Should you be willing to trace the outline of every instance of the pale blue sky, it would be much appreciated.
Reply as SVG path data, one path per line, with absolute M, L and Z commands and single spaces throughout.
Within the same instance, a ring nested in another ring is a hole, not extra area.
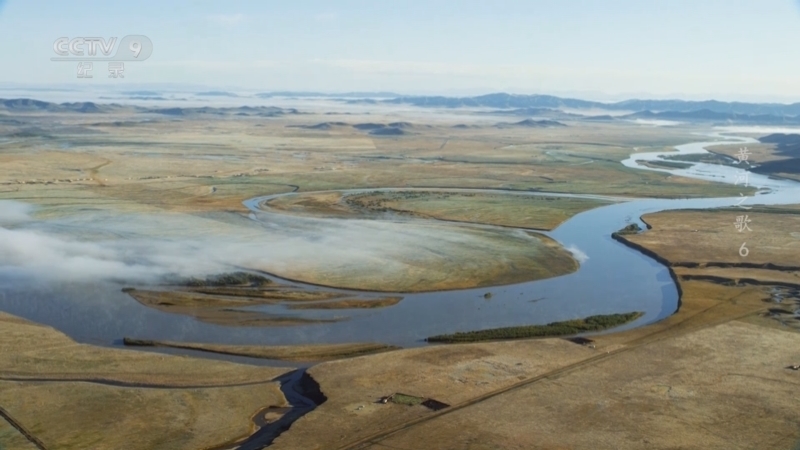
M 3 58 L 0 83 L 75 84 L 75 64 L 51 62 L 53 43 L 57 37 L 147 35 L 155 46 L 149 61 L 127 64 L 125 83 L 182 83 L 230 89 L 344 91 L 388 90 L 403 93 L 471 94 L 502 90 L 521 93 L 566 94 L 599 98 L 638 96 L 800 101 L 800 3 L 796 0 L 486 0 L 406 0 L 294 0 L 288 1 L 84 0 L 7 0 L 0 10 L 0 54 Z M 104 85 L 114 81 L 99 77 L 87 82 Z

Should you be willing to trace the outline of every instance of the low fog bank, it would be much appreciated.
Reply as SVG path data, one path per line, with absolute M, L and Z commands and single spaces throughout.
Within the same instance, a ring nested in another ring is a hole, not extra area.
M 418 261 L 422 258 L 447 258 L 447 248 L 482 245 L 481 237 L 455 227 L 403 224 L 366 220 L 322 220 L 272 215 L 263 223 L 242 219 L 242 225 L 184 214 L 142 215 L 120 215 L 107 210 L 81 213 L 54 220 L 34 220 L 34 207 L 20 202 L 0 201 L 0 277 L 14 279 L 31 278 L 38 281 L 64 281 L 85 282 L 108 281 L 123 283 L 158 283 L 169 277 L 202 276 L 235 270 L 244 267 L 280 274 L 300 269 L 343 268 L 403 270 L 407 264 L 400 261 Z
M 223 268 L 220 264 L 207 261 L 197 254 L 197 244 L 150 240 L 110 241 L 88 242 L 53 231 L 63 224 L 58 221 L 44 222 L 35 220 L 31 215 L 35 209 L 32 205 L 14 201 L 0 201 L 0 277 L 13 279 L 34 278 L 40 280 L 65 281 L 99 281 L 103 280 L 133 282 L 153 282 L 166 275 L 182 276 L 215 272 Z
M 194 246 L 181 243 L 152 241 L 84 242 L 38 231 L 0 228 L 0 274 L 66 281 L 92 281 L 103 280 L 137 282 L 152 282 L 165 275 L 185 276 L 221 271 L 223 266 L 203 259 L 208 255 L 199 255 Z
M 587 254 L 575 245 L 572 245 L 566 248 L 573 256 L 577 260 L 582 264 L 588 261 L 589 257 Z
M 30 214 L 34 210 L 33 206 L 25 203 L 14 201 L 0 201 L 0 226 L 8 224 L 13 224 L 33 220 Z

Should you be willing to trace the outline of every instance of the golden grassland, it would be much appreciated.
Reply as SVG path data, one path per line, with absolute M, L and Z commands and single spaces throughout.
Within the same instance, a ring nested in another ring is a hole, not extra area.
M 579 198 L 536 196 L 475 192 L 455 192 L 443 190 L 410 190 L 395 192 L 382 192 L 378 191 L 355 194 L 347 194 L 332 192 L 300 194 L 276 198 L 266 203 L 270 209 L 296 214 L 319 215 L 330 217 L 368 217 L 387 212 L 409 216 L 442 220 L 544 230 L 551 230 L 577 213 L 611 203 L 607 201 Z
M 382 262 L 369 268 L 363 267 L 349 268 L 310 263 L 304 270 L 287 271 L 286 276 L 292 279 L 324 286 L 385 292 L 417 292 L 485 287 L 549 278 L 573 272 L 578 269 L 578 262 L 552 238 L 536 233 L 527 233 L 516 230 L 503 230 L 471 228 L 461 230 L 456 234 L 448 232 L 418 251 L 404 251 L 395 256 L 397 260 Z M 427 225 L 432 237 L 437 237 L 438 229 L 449 225 Z
M 799 439 L 795 399 L 800 380 L 785 365 L 800 363 L 800 334 L 751 322 L 769 306 L 771 285 L 735 285 L 687 277 L 698 273 L 679 273 L 683 295 L 680 310 L 668 319 L 643 328 L 595 337 L 595 348 L 557 339 L 437 346 L 394 351 L 323 363 L 309 369 L 329 400 L 291 426 L 274 444 L 275 449 L 347 448 L 359 439 L 375 448 L 513 448 L 757 448 L 788 448 Z M 658 128 L 633 125 L 579 124 L 557 129 L 450 128 L 454 122 L 418 123 L 402 138 L 372 137 L 348 128 L 330 132 L 285 127 L 341 119 L 322 114 L 267 119 L 158 121 L 131 127 L 94 127 L 95 132 L 57 134 L 0 143 L 0 197 L 38 204 L 37 219 L 70 217 L 90 208 L 111 212 L 197 215 L 247 212 L 240 201 L 253 196 L 284 192 L 386 187 L 472 187 L 656 197 L 737 197 L 742 188 L 627 168 L 619 164 L 632 150 L 653 151 L 696 140 L 691 127 Z M 204 448 L 234 441 L 253 432 L 252 415 L 266 406 L 286 404 L 274 378 L 286 371 L 77 344 L 54 330 L 0 314 L 0 405 L 49 446 L 67 449 L 157 449 Z M 360 267 L 337 271 L 323 265 L 294 268 L 296 278 L 320 284 L 403 291 L 498 285 L 567 273 L 578 266 L 558 244 L 544 237 L 450 225 L 474 240 L 443 258 L 433 248 L 405 260 L 403 267 L 373 264 L 368 278 Z M 742 268 L 738 250 L 746 233 L 749 252 L 747 263 L 797 265 L 797 215 L 751 211 L 753 232 L 738 233 L 733 227 L 738 211 L 664 213 L 645 217 L 652 231 L 622 238 L 654 251 L 668 261 L 697 264 L 718 262 Z M 436 413 L 422 407 L 374 403 L 378 398 L 396 392 L 437 399 L 453 406 Z M 90 122 L 121 120 L 118 115 L 64 115 L 56 119 L 80 127 Z M 477 218 L 492 223 L 526 217 L 502 218 L 504 205 Z M 459 198 L 447 214 L 463 219 L 468 202 Z M 548 223 L 578 210 L 561 204 L 565 212 L 547 211 Z M 410 206 L 399 203 L 392 205 L 425 215 L 423 201 Z M 778 275 L 753 274 L 767 282 L 793 275 L 786 271 Z M 54 116 L 22 117 L 47 127 Z M 377 121 L 385 118 L 345 116 L 343 120 Z
M 772 264 L 797 269 L 800 265 L 800 234 L 800 207 L 755 207 L 750 210 L 731 208 L 706 211 L 672 211 L 647 215 L 642 219 L 659 232 L 649 232 L 625 237 L 630 241 L 652 250 L 673 264 L 689 262 L 702 264 L 719 263 L 731 266 Z M 741 256 L 740 249 L 743 243 L 749 251 L 746 256 Z M 746 221 L 747 228 L 736 229 L 739 220 Z
M 479 223 L 524 228 L 532 228 L 544 230 L 551 230 L 574 215 L 589 209 L 609 203 L 588 199 L 488 194 L 448 193 L 430 193 L 423 195 L 396 193 L 377 193 L 347 199 L 354 203 L 370 209 L 387 208 L 394 211 L 405 212 L 425 217 L 462 222 Z
M 578 448 L 626 449 L 657 448 L 715 449 L 746 448 L 792 448 L 800 436 L 796 420 L 796 407 L 792 394 L 800 385 L 795 373 L 783 367 L 798 357 L 796 347 L 800 336 L 734 321 L 673 338 L 630 348 L 573 371 L 548 378 L 406 429 L 363 448 L 413 448 L 414 443 L 424 442 L 430 448 L 444 449 L 479 448 L 532 448 L 555 449 Z
M 219 120 L 197 119 L 181 121 L 179 126 L 167 119 L 138 126 L 98 128 L 101 133 L 52 135 L 48 139 L 31 137 L 0 145 L 0 190 L 5 198 L 27 198 L 29 191 L 45 190 L 33 195 L 39 204 L 61 204 L 65 196 L 116 204 L 183 212 L 214 211 L 221 209 L 244 211 L 240 201 L 249 197 L 291 191 L 294 185 L 305 191 L 331 189 L 396 186 L 492 187 L 639 196 L 708 196 L 737 195 L 733 187 L 625 168 L 616 162 L 627 157 L 635 146 L 640 151 L 659 150 L 694 139 L 689 130 L 654 129 L 640 126 L 578 124 L 559 130 L 501 130 L 490 127 L 454 131 L 446 121 L 413 129 L 414 134 L 397 138 L 374 138 L 357 131 L 328 132 L 285 127 L 299 121 L 332 120 L 323 115 L 310 116 L 266 119 Z M 72 122 L 114 120 L 114 115 L 87 118 L 76 114 Z M 54 194 L 63 198 L 57 202 L 47 201 Z M 36 117 L 44 125 L 51 119 Z
M 65 335 L 48 327 L 36 324 L 2 313 L 0 317 L 4 338 L 0 344 L 4 350 L 0 355 L 0 371 L 5 377 L 79 380 L 90 376 L 113 382 L 128 383 L 143 383 L 151 385 L 186 385 L 207 386 L 267 381 L 286 371 L 279 369 L 253 367 L 214 361 L 98 347 L 76 343 Z
M 710 333 L 715 345 L 741 332 L 731 320 L 756 314 L 767 306 L 764 300 L 769 297 L 764 286 L 725 286 L 705 281 L 682 281 L 683 295 L 681 308 L 676 314 L 658 323 L 628 331 L 592 337 L 594 348 L 575 344 L 563 339 L 539 339 L 426 347 L 363 357 L 346 361 L 320 364 L 309 370 L 330 400 L 299 420 L 273 444 L 279 449 L 306 448 L 312 449 L 347 448 L 346 444 L 434 414 L 424 408 L 397 409 L 372 402 L 382 396 L 397 392 L 438 399 L 457 408 L 485 395 L 531 381 L 530 387 L 520 387 L 485 402 L 498 405 L 520 396 L 526 401 L 513 401 L 516 429 L 502 425 L 510 414 L 499 412 L 496 405 L 484 412 L 483 402 L 465 407 L 461 418 L 478 413 L 484 420 L 470 424 L 473 444 L 479 448 L 501 445 L 511 448 L 530 448 L 537 439 L 554 439 L 554 449 L 562 433 L 553 433 L 522 426 L 521 418 L 557 410 L 561 422 L 590 424 L 597 413 L 593 406 L 599 402 L 615 402 L 615 408 L 601 413 L 610 415 L 603 423 L 626 423 L 629 414 L 656 414 L 658 409 L 639 409 L 639 402 L 628 408 L 618 396 L 619 382 L 607 385 L 594 381 L 618 376 L 627 381 L 631 364 L 640 367 L 660 367 L 665 350 L 677 339 L 686 339 L 689 344 L 681 344 L 681 358 L 670 349 L 670 355 L 691 367 L 707 353 L 692 350 L 692 343 L 707 341 Z M 782 347 L 770 350 L 775 361 L 769 374 L 779 374 L 788 381 L 783 367 L 800 356 L 798 352 L 781 340 L 781 330 L 749 331 L 745 338 L 717 347 L 719 352 L 735 360 L 777 340 Z M 441 423 L 448 431 L 432 433 L 427 425 L 415 425 L 408 434 L 418 439 L 431 440 L 431 448 L 464 448 L 456 430 L 463 422 L 453 425 L 443 416 L 431 421 L 431 427 Z M 786 392 L 768 385 L 763 397 L 754 400 L 745 393 L 754 387 L 752 378 L 732 381 L 728 386 L 744 404 L 753 400 L 762 408 Z M 551 385 L 547 380 L 574 364 L 578 380 L 572 389 L 541 400 Z M 693 385 L 702 386 L 706 375 L 726 372 L 726 367 L 709 367 L 710 363 L 679 371 L 680 386 Z M 786 428 L 783 417 L 791 410 L 781 399 L 778 408 L 784 415 L 764 420 L 784 438 L 800 435 L 796 429 Z M 704 411 L 714 417 L 718 394 L 698 389 L 693 393 Z M 626 436 L 634 431 L 623 426 L 617 441 L 609 441 L 603 448 L 625 447 Z M 609 355 L 600 379 L 589 361 Z M 651 385 L 640 385 L 625 395 L 633 398 L 649 395 Z M 752 439 L 759 439 L 757 430 L 764 422 L 751 427 L 745 417 L 737 417 L 739 425 L 748 426 Z M 561 445 L 566 448 L 582 446 L 584 437 L 565 437 Z M 702 429 L 691 429 L 699 443 L 710 441 Z M 635 356 L 617 360 L 616 352 L 627 353 L 636 349 Z M 387 445 L 409 448 L 407 442 L 387 441 Z M 503 420 L 487 419 L 493 413 L 502 414 Z M 492 433 L 497 426 L 504 431 L 500 436 Z M 670 440 L 669 432 L 654 438 Z M 640 439 L 627 448 L 640 448 Z M 665 377 L 678 376 L 668 370 Z M 560 421 L 548 420 L 549 427 Z M 665 386 L 679 382 L 666 380 Z
M 746 267 L 715 267 L 674 267 L 673 270 L 680 278 L 687 279 L 691 279 L 694 277 L 705 277 L 709 279 L 713 278 L 729 280 L 735 283 L 743 283 L 752 282 L 793 285 L 800 286 L 800 271 L 794 270 L 780 270 L 761 269 Z
M 152 449 L 203 448 L 247 436 L 255 431 L 250 419 L 260 408 L 274 404 L 282 405 L 278 388 L 263 385 L 189 389 L 184 388 L 162 389 L 128 388 L 77 382 L 58 382 L 38 383 L 0 382 L 0 402 L 37 437 L 49 447 L 61 449 Z
M 16 429 L 7 422 L 0 418 L 0 447 L 4 450 L 38 450 L 38 448 Z
M 204 322 L 229 326 L 287 326 L 329 322 L 333 319 L 309 319 L 271 314 L 250 310 L 235 308 L 267 304 L 273 304 L 278 302 L 281 297 L 268 298 L 210 295 L 188 291 L 153 291 L 133 289 L 126 289 L 127 293 L 141 304 L 166 312 L 187 315 Z M 302 298 L 324 299 L 331 297 L 324 295 L 317 296 L 310 293 L 303 293 Z
M 306 111 L 302 114 L 268 118 L 187 117 L 179 120 L 148 115 L 149 123 L 115 127 L 114 122 L 133 120 L 137 114 L 18 114 L 24 126 L 0 125 L 0 132 L 13 132 L 28 126 L 43 130 L 0 144 L 0 198 L 28 202 L 40 207 L 33 216 L 40 220 L 124 214 L 171 218 L 174 227 L 153 228 L 153 233 L 167 233 L 171 229 L 186 229 L 189 235 L 235 234 L 255 236 L 265 231 L 242 217 L 249 212 L 240 202 L 256 196 L 279 193 L 375 187 L 445 187 L 490 188 L 661 197 L 737 196 L 741 188 L 627 168 L 618 163 L 633 151 L 661 150 L 696 139 L 695 128 L 658 128 L 627 124 L 570 123 L 561 129 L 534 129 L 494 128 L 495 118 L 470 119 L 478 128 L 456 129 L 459 117 L 391 111 L 372 114 L 329 114 L 325 111 Z M 570 273 L 576 264 L 542 236 L 524 238 L 510 233 L 441 224 L 423 230 L 433 236 L 428 241 L 378 260 L 366 259 L 334 265 L 327 262 L 256 267 L 291 279 L 332 286 L 396 292 L 480 287 L 538 279 Z M 387 206 L 423 217 L 547 229 L 598 203 L 586 200 L 524 200 L 514 197 L 457 195 L 444 199 L 435 197 L 411 202 L 395 200 Z M 412 124 L 404 137 L 376 137 L 348 126 L 326 131 L 289 127 L 331 121 L 358 122 L 395 121 L 402 117 Z M 309 199 L 331 206 L 333 198 Z M 451 252 L 455 241 L 468 243 Z M 555 264 L 543 266 L 543 261 L 551 257 Z M 450 276 L 455 271 L 464 271 L 461 277 Z
M 800 233 L 794 230 L 800 230 L 800 205 L 757 207 L 747 211 L 739 209 L 724 209 L 700 211 L 672 211 L 646 215 L 643 219 L 658 231 L 625 236 L 626 240 L 654 251 L 672 266 L 673 273 L 681 280 L 704 280 L 727 285 L 758 286 L 771 286 L 770 295 L 762 299 L 772 304 L 768 311 L 750 317 L 748 321 L 757 325 L 775 326 L 785 331 L 800 330 L 800 317 L 794 311 L 800 311 Z M 744 230 L 739 232 L 732 223 L 726 224 L 720 218 L 747 216 L 753 231 Z M 749 254 L 742 256 L 736 246 L 746 242 Z M 756 221 L 767 228 L 756 229 Z M 727 247 L 734 251 L 723 251 Z
M 286 404 L 277 382 L 270 381 L 288 369 L 266 368 L 162 354 L 96 347 L 77 343 L 53 329 L 0 313 L 0 330 L 4 338 L 0 341 L 0 406 L 50 449 L 161 449 L 202 448 L 247 436 L 254 431 L 250 417 L 263 407 Z M 5 422 L 0 419 L 0 436 L 7 436 Z
M 223 345 L 196 343 L 190 343 L 150 340 L 141 340 L 126 338 L 124 343 L 129 346 L 148 347 L 163 347 L 184 349 L 257 358 L 293 361 L 320 361 L 347 358 L 369 354 L 384 352 L 398 349 L 398 347 L 382 344 L 368 343 L 323 344 L 288 346 L 234 345 Z
M 202 288 L 180 288 L 186 290 L 171 290 L 159 291 L 136 289 L 124 289 L 127 293 L 139 301 L 150 306 L 203 307 L 221 307 L 252 306 L 262 304 L 275 304 L 283 302 L 314 302 L 332 299 L 344 296 L 344 294 L 332 292 L 285 289 L 272 289 L 244 288 L 224 287 L 220 288 L 212 287 Z
M 776 286 L 769 284 L 778 275 L 762 269 L 749 274 L 765 284 L 733 284 L 733 278 L 713 281 L 683 277 L 675 267 L 682 292 L 680 310 L 658 323 L 627 331 L 591 337 L 593 346 L 583 346 L 556 339 L 428 347 L 317 365 L 310 371 L 330 400 L 300 420 L 275 442 L 275 448 L 373 448 L 412 448 L 422 441 L 429 448 L 453 449 L 470 448 L 667 448 L 728 449 L 734 444 L 750 448 L 789 448 L 800 439 L 791 393 L 800 386 L 800 380 L 785 366 L 800 363 L 800 334 L 764 318 Z M 717 222 L 719 211 L 657 213 L 643 217 L 654 228 L 642 234 L 621 237 L 664 252 L 666 258 L 680 250 L 669 244 L 674 226 L 694 227 Z M 433 398 L 453 405 L 443 413 L 414 408 L 395 409 L 392 405 L 372 404 L 369 399 L 396 392 Z M 681 255 L 680 261 L 705 261 L 705 249 Z M 794 221 L 771 222 L 777 233 L 793 228 Z M 719 255 L 725 251 L 726 239 L 710 239 Z M 766 248 L 774 258 L 782 258 L 782 248 Z
M 262 287 L 234 286 L 166 287 L 166 290 L 150 290 L 127 288 L 122 290 L 143 305 L 169 313 L 188 315 L 204 322 L 229 326 L 285 326 L 332 322 L 343 319 L 312 319 L 276 314 L 270 314 L 243 308 L 261 305 L 273 305 L 282 304 L 291 310 L 322 310 L 382 308 L 393 306 L 402 301 L 403 297 L 345 298 L 346 294 L 327 291 L 314 291 L 269 283 Z
M 511 385 L 523 379 L 548 372 L 592 356 L 593 350 L 558 339 L 472 344 L 418 348 L 325 363 L 312 367 L 308 372 L 320 385 L 328 400 L 313 411 L 295 422 L 290 430 L 281 435 L 272 446 L 278 449 L 330 449 L 400 423 L 429 415 L 430 411 L 424 407 L 376 403 L 380 398 L 398 392 L 424 398 L 431 398 L 453 405 L 497 389 Z

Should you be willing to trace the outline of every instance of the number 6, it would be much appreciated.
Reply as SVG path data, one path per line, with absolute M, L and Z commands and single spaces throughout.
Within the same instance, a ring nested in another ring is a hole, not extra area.
M 744 257 L 748 256 L 749 252 L 749 248 L 748 250 L 745 246 L 746 243 L 743 243 L 739 250 L 739 252 L 740 256 Z

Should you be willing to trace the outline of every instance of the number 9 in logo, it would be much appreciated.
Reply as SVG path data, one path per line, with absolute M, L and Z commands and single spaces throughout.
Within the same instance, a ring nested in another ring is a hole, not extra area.
M 137 41 L 132 41 L 129 45 L 129 51 L 130 49 L 133 53 L 134 58 L 138 58 L 139 54 L 141 53 L 142 47 L 141 43 Z

